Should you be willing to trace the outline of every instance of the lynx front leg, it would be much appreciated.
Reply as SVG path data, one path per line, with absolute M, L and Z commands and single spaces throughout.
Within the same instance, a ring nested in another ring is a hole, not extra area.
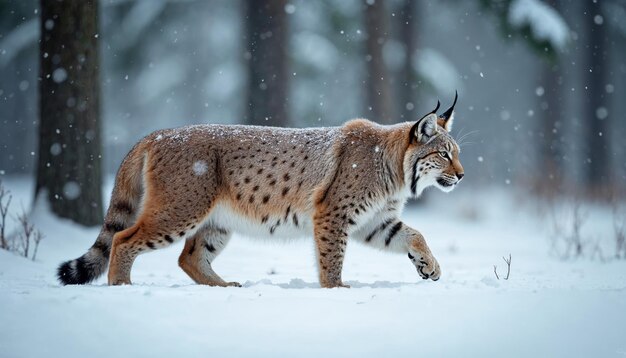
M 347 235 L 339 220 L 332 220 L 328 216 L 324 215 L 316 219 L 315 228 L 315 241 L 317 250 L 319 265 L 319 276 L 320 284 L 323 288 L 346 287 L 350 287 L 342 283 L 341 275 L 345 251 L 347 243 Z
M 322 235 L 316 235 L 316 245 L 318 253 L 319 267 L 319 275 L 320 285 L 324 288 L 344 287 L 349 288 L 349 285 L 343 284 L 341 276 L 347 240 L 347 236 L 326 236 Z
M 423 235 L 416 230 L 406 227 L 410 232 L 411 239 L 408 244 L 408 256 L 415 266 L 419 275 L 425 280 L 430 278 L 434 281 L 436 281 L 440 278 L 441 272 L 439 264 L 432 254 L 425 241 Z
M 186 240 L 184 249 L 179 258 L 179 265 L 196 283 L 213 286 L 233 286 L 240 287 L 241 285 L 236 282 L 226 282 L 217 274 L 213 270 L 211 264 L 217 256 L 223 249 L 230 239 L 230 232 L 220 228 L 209 225 L 201 229 L 192 237 Z
M 371 224 L 358 230 L 353 236 L 358 240 L 362 241 L 366 244 L 385 250 L 401 253 L 408 253 L 409 257 L 414 264 L 420 276 L 424 279 L 430 278 L 435 281 L 439 279 L 441 273 L 439 265 L 437 261 L 433 256 L 424 239 L 423 235 L 418 231 L 408 226 L 395 217 L 389 217 L 376 224 Z

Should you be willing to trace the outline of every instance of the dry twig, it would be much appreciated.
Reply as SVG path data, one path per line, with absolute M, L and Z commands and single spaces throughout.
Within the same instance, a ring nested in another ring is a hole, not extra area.
M 34 233 L 33 240 L 35 245 L 34 248 L 32 258 L 33 261 L 35 261 L 39 245 L 44 236 L 39 230 L 36 230 Z
M 8 215 L 10 205 L 12 198 L 9 191 L 4 188 L 0 179 L 0 249 L 4 249 L 16 252 L 23 257 L 28 258 L 31 250 L 31 239 L 34 246 L 31 259 L 35 261 L 39 245 L 44 236 L 40 231 L 35 229 L 24 209 L 22 209 L 22 213 L 14 218 L 18 225 L 18 231 L 16 235 L 12 235 L 10 239 L 6 234 L 6 219 Z
M 504 256 L 503 259 L 507 265 L 507 273 L 505 278 L 503 279 L 508 280 L 510 275 L 511 261 L 511 254 L 509 254 L 509 256 L 508 261 Z
M 511 261 L 511 254 L 509 254 L 509 256 L 508 261 L 504 256 L 503 259 L 507 265 L 507 273 L 505 277 L 504 276 L 504 280 L 508 280 L 510 275 Z M 497 272 L 497 266 L 495 265 L 493 266 L 494 270 L 494 273 L 497 279 L 499 280 L 500 278 Z
M 590 238 L 582 233 L 582 228 L 585 224 L 588 218 L 588 213 L 582 209 L 582 201 L 575 198 L 571 204 L 565 204 L 561 213 L 557 215 L 558 209 L 556 204 L 552 203 L 550 219 L 553 225 L 553 231 L 551 251 L 564 260 L 576 257 L 581 257 L 585 255 L 585 252 L 590 243 Z
M 25 212 L 23 212 L 16 217 L 16 221 L 20 224 L 20 231 L 18 234 L 19 241 L 18 244 L 21 250 L 20 254 L 28 259 L 30 247 L 31 237 L 34 231 L 34 227 L 29 221 L 28 217 Z

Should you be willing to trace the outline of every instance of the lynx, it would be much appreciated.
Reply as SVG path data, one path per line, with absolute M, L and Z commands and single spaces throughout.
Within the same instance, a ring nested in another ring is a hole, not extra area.
M 289 238 L 313 236 L 316 248 L 320 285 L 325 288 L 348 287 L 342 281 L 342 267 L 348 238 L 382 249 L 407 255 L 423 279 L 438 280 L 442 272 L 420 232 L 398 220 L 407 199 L 418 197 L 426 187 L 434 186 L 444 191 L 451 191 L 463 177 L 464 171 L 459 159 L 459 147 L 449 133 L 452 127 L 454 104 L 441 115 L 435 114 L 440 106 L 417 121 L 384 126 L 362 119 L 352 120 L 340 127 L 296 129 L 232 125 L 196 125 L 154 132 L 135 145 L 124 160 L 117 174 L 109 208 L 99 235 L 92 247 L 80 258 L 63 263 L 57 271 L 61 284 L 84 284 L 92 281 L 108 270 L 108 285 L 131 284 L 131 266 L 139 254 L 168 246 L 184 239 L 185 243 L 179 259 L 179 266 L 197 283 L 215 286 L 240 286 L 235 282 L 226 282 L 212 270 L 212 263 L 228 243 L 234 231 L 252 237 L 264 236 Z

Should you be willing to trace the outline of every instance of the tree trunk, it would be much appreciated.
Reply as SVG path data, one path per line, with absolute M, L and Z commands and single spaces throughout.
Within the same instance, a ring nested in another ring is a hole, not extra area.
M 417 119 L 414 111 L 417 95 L 417 91 L 416 78 L 412 66 L 412 57 L 416 49 L 416 27 L 414 21 L 415 12 L 419 2 L 412 0 L 404 0 L 401 12 L 400 21 L 400 39 L 405 49 L 406 53 L 405 62 L 402 70 L 400 84 L 400 96 L 399 111 L 401 120 L 408 121 Z
M 583 119 L 589 125 L 585 128 L 587 147 L 587 156 L 586 177 L 588 189 L 597 194 L 606 194 L 606 187 L 609 183 L 609 155 L 607 145 L 607 141 L 609 137 L 607 132 L 608 128 L 609 115 L 607 111 L 608 105 L 605 98 L 606 70 L 609 61 L 605 27 L 609 25 L 595 23 L 595 16 L 601 14 L 600 2 L 587 1 L 585 7 L 585 19 L 587 30 L 587 41 L 589 48 L 585 50 L 586 57 L 586 75 L 585 84 L 589 88 L 584 92 L 587 99 Z
M 246 7 L 247 18 L 246 27 L 248 46 L 247 58 L 249 70 L 247 123 L 256 125 L 277 126 L 288 126 L 288 61 L 287 57 L 288 35 L 288 23 L 285 11 L 286 0 L 246 0 Z
M 41 0 L 40 83 L 39 89 L 40 103 L 39 146 L 37 169 L 36 195 L 45 194 L 53 212 L 59 216 L 87 226 L 99 225 L 102 220 L 101 175 L 101 150 L 99 120 L 99 86 L 98 15 L 99 5 L 97 0 L 67 0 L 57 1 Z
M 542 138 L 539 148 L 539 175 L 536 176 L 536 188 L 545 194 L 551 193 L 555 193 L 555 189 L 560 188 L 564 180 L 561 139 L 564 134 L 562 131 L 562 122 L 564 119 L 562 111 L 562 75 L 559 54 L 556 54 L 553 58 L 545 59 L 542 70 L 542 80 L 541 82 L 544 93 L 542 97 L 539 97 L 542 110 L 541 115 L 537 117 L 541 122 L 539 127 L 539 131 Z M 558 0 L 549 0 L 548 4 L 561 14 L 560 4 Z
M 367 34 L 366 46 L 367 54 L 366 58 L 367 64 L 367 92 L 368 108 L 371 108 L 371 119 L 380 123 L 393 123 L 394 121 L 392 97 L 388 74 L 383 57 L 383 47 L 389 35 L 387 16 L 383 0 L 377 0 L 373 2 L 366 4 L 365 21 L 365 26 Z
M 540 131 L 543 140 L 540 143 L 540 175 L 541 179 L 539 185 L 548 190 L 552 190 L 559 187 L 563 178 L 562 172 L 563 168 L 562 163 L 562 151 L 560 143 L 561 134 L 561 122 L 562 118 L 561 107 L 561 87 L 562 83 L 560 70 L 558 64 L 546 63 L 542 71 L 543 87 L 545 93 L 541 105 L 548 105 L 539 117 L 541 121 Z

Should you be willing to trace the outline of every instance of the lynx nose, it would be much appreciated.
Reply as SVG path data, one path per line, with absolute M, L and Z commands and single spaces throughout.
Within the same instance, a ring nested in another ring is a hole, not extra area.
M 464 177 L 464 173 L 457 173 L 456 175 L 459 181 Z

